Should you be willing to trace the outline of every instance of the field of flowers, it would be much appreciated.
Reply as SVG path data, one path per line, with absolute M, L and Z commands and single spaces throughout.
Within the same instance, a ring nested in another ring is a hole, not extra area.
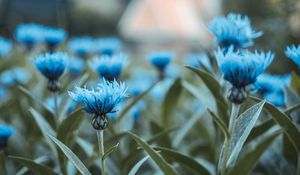
M 208 25 L 211 32 L 215 37 L 215 49 L 197 53 L 189 53 L 183 58 L 176 57 L 176 52 L 171 50 L 155 50 L 145 58 L 136 58 L 133 53 L 126 53 L 126 43 L 117 38 L 69 37 L 63 29 L 34 24 L 20 24 L 15 30 L 14 38 L 8 39 L 0 37 L 0 109 L 1 113 L 0 138 L 0 175 L 9 175 L 37 174 L 46 175 L 74 175 L 78 174 L 117 175 L 129 174 L 158 175 L 203 175 L 290 174 L 300 174 L 300 124 L 299 112 L 300 104 L 300 74 L 298 70 L 286 75 L 274 75 L 265 72 L 276 57 L 271 51 L 263 51 L 255 47 L 254 40 L 264 33 L 252 26 L 249 17 L 238 14 L 231 13 L 225 16 L 216 17 Z M 286 60 L 291 59 L 300 69 L 300 46 L 292 45 L 282 49 L 286 56 Z

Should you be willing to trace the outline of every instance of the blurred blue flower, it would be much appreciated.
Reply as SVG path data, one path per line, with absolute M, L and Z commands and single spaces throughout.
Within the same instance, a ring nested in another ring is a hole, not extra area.
M 140 101 L 135 105 L 134 105 L 130 111 L 130 113 L 136 122 L 139 118 L 140 118 L 142 110 L 146 109 L 147 106 L 145 101 Z
M 299 68 L 300 66 L 300 45 L 296 46 L 294 45 L 290 45 L 292 46 L 287 47 L 285 52 L 286 56 L 292 60 Z
M 154 52 L 150 54 L 148 58 L 151 64 L 157 68 L 160 72 L 164 72 L 164 71 L 169 64 L 171 62 L 175 55 L 173 52 Z
M 107 115 L 105 114 L 115 112 L 115 108 L 126 96 L 127 98 L 127 88 L 125 84 L 126 83 L 119 83 L 116 81 L 111 82 L 104 79 L 102 83 L 97 86 L 96 90 L 89 90 L 85 88 L 76 87 L 74 91 L 69 91 L 69 94 L 72 99 L 76 102 L 83 106 L 86 112 L 90 114 L 94 114 L 98 116 Z
M 1 84 L 5 85 L 6 86 L 12 86 L 17 84 L 21 84 L 23 85 L 27 83 L 31 76 L 29 72 L 25 69 L 23 68 L 17 67 L 12 69 L 11 69 L 4 72 L 0 75 L 0 80 Z
M 67 61 L 68 55 L 66 54 L 61 52 L 58 52 L 54 53 L 50 53 L 42 54 L 36 57 L 34 64 L 39 71 L 47 78 L 50 80 L 58 80 L 59 78 L 64 72 L 66 68 L 67 64 L 66 59 Z
M 154 88 L 150 91 L 150 95 L 153 100 L 158 101 L 162 101 L 164 99 L 165 95 L 171 86 L 174 81 L 174 79 L 168 79 L 170 78 L 166 79 L 165 79 L 157 83 Z
M 254 45 L 253 44 L 253 39 L 261 36 L 263 32 L 257 32 L 253 29 L 252 29 L 250 20 L 247 16 L 243 16 L 239 14 L 229 13 L 226 17 L 224 16 L 219 16 L 213 19 L 210 24 L 209 27 L 211 31 L 215 36 L 219 44 L 223 47 L 227 48 L 231 46 L 233 46 L 237 49 L 238 48 L 243 48 Z
M 4 124 L 0 124 L 0 149 L 1 149 L 5 148 L 7 144 L 7 140 L 11 137 L 14 132 L 14 130 L 11 126 Z
M 223 53 L 219 47 L 218 51 L 215 54 L 220 69 L 224 76 L 224 79 L 230 82 L 233 86 L 237 88 L 241 88 L 246 86 L 255 82 L 257 77 L 270 65 L 273 60 L 274 56 L 271 52 L 263 53 L 264 52 L 259 53 L 259 52 L 252 53 L 246 50 L 234 52 L 232 46 L 227 53 Z
M 151 72 L 144 70 L 146 69 L 139 68 L 135 68 L 137 69 L 131 69 L 130 76 L 131 77 L 128 83 L 128 89 L 130 96 L 136 96 L 141 94 L 147 90 L 155 81 L 155 75 L 150 73 Z
M 60 43 L 64 41 L 67 36 L 65 31 L 63 29 L 57 28 L 48 27 L 44 27 L 44 31 L 43 38 L 44 42 L 50 47 L 54 47 Z
M 93 39 L 89 37 L 80 37 L 76 38 L 73 38 L 69 41 L 68 46 L 70 50 L 78 56 L 83 57 L 91 53 L 95 50 L 95 46 L 93 45 L 95 44 Z
M 81 73 L 84 69 L 86 64 L 85 61 L 82 60 L 82 59 L 75 57 L 70 56 L 68 60 L 68 66 L 69 70 L 72 75 L 77 75 Z
M 4 57 L 8 56 L 11 52 L 12 48 L 12 42 L 9 40 L 5 38 L 1 37 L 0 38 L 0 57 Z
M 34 24 L 22 24 L 18 26 L 15 32 L 15 37 L 17 41 L 28 46 L 29 47 L 31 47 L 37 43 L 42 41 L 43 40 L 44 28 L 42 25 Z
M 264 73 L 257 77 L 257 82 L 256 80 L 255 86 L 257 89 L 259 93 L 261 93 L 264 98 L 271 103 L 277 106 L 281 107 L 285 105 L 284 90 L 285 86 L 287 86 L 289 85 L 291 80 L 291 76 L 289 75 L 273 75 Z
M 55 98 L 52 96 L 48 98 L 47 97 L 46 102 L 45 100 L 47 106 L 51 109 L 54 114 L 55 110 Z M 75 110 L 76 107 L 76 103 L 73 101 L 71 101 L 71 103 L 65 105 L 69 105 L 67 107 L 67 111 L 65 112 L 70 113 Z M 63 98 L 61 97 L 63 96 L 58 96 L 57 99 L 57 103 L 60 104 L 61 104 Z
M 196 53 L 192 54 L 189 54 L 187 57 L 187 62 L 186 60 L 187 65 L 192 66 L 198 68 L 202 68 L 201 65 L 201 64 L 205 66 L 208 70 L 213 71 L 213 68 L 210 61 L 208 57 L 205 53 Z
M 121 41 L 117 38 L 100 38 L 95 41 L 96 49 L 99 52 L 103 55 L 106 55 L 111 56 L 121 50 L 122 46 L 122 45 Z
M 92 70 L 93 70 L 99 74 L 99 76 L 103 77 L 108 80 L 111 81 L 115 79 L 118 79 L 127 63 L 127 56 L 123 54 L 112 55 L 111 57 L 106 55 L 99 57 L 95 57 L 91 60 L 88 63 Z

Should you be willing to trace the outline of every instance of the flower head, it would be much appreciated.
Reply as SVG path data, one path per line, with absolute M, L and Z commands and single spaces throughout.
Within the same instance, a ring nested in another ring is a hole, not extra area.
M 65 40 L 66 36 L 67 36 L 65 31 L 62 29 L 58 28 L 44 27 L 44 31 L 43 38 L 44 42 L 50 47 L 54 47 Z
M 74 91 L 69 92 L 70 97 L 76 102 L 83 106 L 86 112 L 90 114 L 94 114 L 94 118 L 92 122 L 93 127 L 98 130 L 103 130 L 108 126 L 108 122 L 106 118 L 106 114 L 115 112 L 115 108 L 123 99 L 127 97 L 127 88 L 124 83 L 119 83 L 114 80 L 113 82 L 103 79 L 103 82 L 96 87 L 96 91 L 95 89 L 89 90 L 85 88 L 76 87 Z
M 34 24 L 22 24 L 18 26 L 15 33 L 16 40 L 21 43 L 27 45 L 31 47 L 33 45 L 37 43 L 42 41 L 43 40 L 44 28 L 42 25 Z
M 7 143 L 7 140 L 11 137 L 14 132 L 14 129 L 8 125 L 4 124 L 0 124 L 0 149 L 4 149 L 2 148 L 6 147 Z
M 12 49 L 12 42 L 9 40 L 5 38 L 1 37 L 0 38 L 0 57 L 5 57 L 9 55 Z
M 96 50 L 102 54 L 102 55 L 106 55 L 111 56 L 122 48 L 122 44 L 120 40 L 117 38 L 100 38 L 95 41 L 96 43 Z
M 27 83 L 30 78 L 31 75 L 30 74 L 27 70 L 19 67 L 17 67 L 10 70 L 8 70 L 4 72 L 0 75 L 0 81 L 3 85 L 7 86 L 11 86 L 17 84 L 22 84 L 22 85 Z
M 250 20 L 247 16 L 243 16 L 239 14 L 229 13 L 226 17 L 222 16 L 217 17 L 211 21 L 209 27 L 211 31 L 215 36 L 219 44 L 223 47 L 227 48 L 231 46 L 233 46 L 236 48 L 242 48 L 250 46 L 254 45 L 253 44 L 253 39 L 258 37 L 262 35 L 262 32 L 257 32 L 253 29 L 252 29 Z
M 102 77 L 103 77 L 106 79 L 111 81 L 112 80 L 117 79 L 120 75 L 124 67 L 126 66 L 127 62 L 127 56 L 123 54 L 112 55 L 111 57 L 106 55 L 99 57 L 95 57 L 90 61 L 89 62 L 89 66 Z
M 92 38 L 88 37 L 77 37 L 79 38 L 74 38 L 69 41 L 68 46 L 70 50 L 74 53 L 79 56 L 83 56 L 83 57 L 89 54 L 94 51 L 94 40 Z
M 39 71 L 46 77 L 50 80 L 58 80 L 59 78 L 64 72 L 67 64 L 66 65 L 66 60 L 68 56 L 67 54 L 61 52 L 57 52 L 55 53 L 48 53 L 39 55 L 34 62 L 34 64 Z
M 300 45 L 296 46 L 294 45 L 290 45 L 292 46 L 287 47 L 285 53 L 285 55 L 289 58 L 299 67 L 300 67 Z
M 170 63 L 174 57 L 174 53 L 172 52 L 152 52 L 148 58 L 151 64 L 155 67 L 156 67 L 160 74 L 160 79 L 164 78 L 165 71 L 167 67 Z

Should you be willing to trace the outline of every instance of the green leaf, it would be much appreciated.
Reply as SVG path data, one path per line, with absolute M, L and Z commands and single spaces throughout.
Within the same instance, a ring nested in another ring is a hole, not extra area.
M 264 152 L 273 142 L 278 136 L 281 133 L 277 132 L 273 132 L 273 133 L 265 138 L 259 143 L 255 146 L 255 149 L 248 152 L 242 157 L 240 161 L 237 162 L 233 168 L 229 173 L 229 175 L 246 175 L 251 173 L 251 171 L 255 166 L 257 162 Z
M 175 135 L 173 139 L 173 146 L 177 147 L 181 142 L 183 139 L 191 129 L 194 125 L 195 124 L 197 123 L 197 119 L 198 120 L 202 117 L 204 112 L 202 108 L 197 112 L 195 112 L 195 114 L 189 119 L 184 123 L 183 127 L 180 128 Z
M 169 129 L 172 130 L 172 128 L 169 128 L 165 129 L 157 124 L 156 122 L 152 121 L 150 123 L 151 132 L 152 130 L 151 134 L 154 135 L 154 136 L 147 141 L 155 142 L 154 141 L 159 145 L 162 146 L 167 147 L 171 147 L 172 143 L 170 138 L 168 134 L 169 134 Z M 155 140 L 154 139 L 155 137 Z
M 128 174 L 129 175 L 136 175 L 136 174 L 140 168 L 144 163 L 145 162 L 148 160 L 149 156 L 147 156 L 145 157 L 135 164 Z
M 143 93 L 134 98 L 121 112 L 119 116 L 117 117 L 116 122 L 120 122 L 130 110 L 134 105 L 138 103 L 141 99 L 153 89 L 157 83 L 158 82 L 156 82 Z
M 117 144 L 111 147 L 107 150 L 105 152 L 103 156 L 104 161 L 105 160 L 119 145 L 119 141 Z
M 146 151 L 151 158 L 159 167 L 163 172 L 164 174 L 169 175 L 178 175 L 178 174 L 174 168 L 159 154 L 144 141 L 136 135 L 130 132 L 127 133 L 135 140 L 136 144 L 137 143 Z
M 290 107 L 283 112 L 287 115 L 293 114 L 291 113 L 295 112 L 300 109 L 300 103 L 299 103 L 297 104 L 296 104 Z
M 230 138 L 230 147 L 229 151 L 230 155 L 226 165 L 228 167 L 234 165 L 242 148 L 257 120 L 262 110 L 265 103 L 265 100 L 254 105 L 239 116 L 236 120 L 236 122 L 235 126 L 232 131 L 232 134 Z
M 168 126 L 170 126 L 172 120 L 171 119 L 172 116 L 179 100 L 180 95 L 182 90 L 181 80 L 179 78 L 177 79 L 176 79 L 171 87 L 167 93 L 163 102 L 162 107 L 162 124 L 167 127 Z
M 209 171 L 202 165 L 198 162 L 194 160 L 194 158 L 188 156 L 170 149 L 161 147 L 155 147 L 155 150 L 161 151 L 161 153 L 163 156 L 164 157 L 174 160 L 174 161 L 179 163 L 183 165 L 191 170 L 197 174 L 202 175 L 210 175 Z
M 1 151 L 0 154 L 0 163 L 1 171 L 0 172 L 1 172 L 5 175 L 7 175 L 7 167 L 6 156 L 4 151 Z
M 213 76 L 208 73 L 196 68 L 189 66 L 184 66 L 187 68 L 197 74 L 197 75 L 206 85 L 215 98 L 220 100 L 223 104 L 226 104 L 226 102 L 224 98 L 221 93 L 221 89 L 222 89 L 220 84 L 219 83 Z
M 281 126 L 284 132 L 285 132 L 295 148 L 297 151 L 299 155 L 300 152 L 300 134 L 297 128 L 293 123 L 288 117 L 285 113 L 282 112 L 271 104 L 266 102 L 265 107 L 271 115 L 276 122 Z M 252 96 L 250 96 L 251 99 L 255 101 L 259 101 L 260 99 L 256 97 Z
M 158 142 L 159 144 L 159 140 L 162 139 L 168 138 L 169 141 L 168 134 L 169 134 L 174 131 L 177 130 L 177 127 L 172 127 L 174 128 L 170 128 L 163 130 L 160 132 L 154 135 L 150 138 L 147 140 L 147 143 L 151 144 L 152 143 Z
M 55 172 L 50 168 L 48 167 L 37 163 L 29 159 L 24 158 L 22 157 L 14 156 L 10 156 L 8 157 L 22 164 L 32 171 L 38 174 L 49 175 L 57 175 L 59 174 Z
M 28 90 L 25 88 L 21 86 L 18 86 L 18 89 L 27 96 L 31 98 L 30 99 L 34 102 L 38 104 L 48 111 L 50 113 L 53 115 L 54 115 L 54 114 L 53 110 L 49 107 L 42 101 L 34 95 Z
M 248 137 L 246 142 L 249 142 L 255 139 L 266 132 L 267 131 L 275 125 L 275 123 L 273 119 L 270 119 L 261 124 L 253 128 L 249 136 Z
M 207 109 L 210 114 L 217 125 L 219 126 L 223 133 L 225 137 L 225 138 L 229 139 L 230 135 L 227 127 L 225 123 L 213 112 L 209 109 Z
M 48 135 L 51 140 L 63 151 L 66 156 L 73 164 L 81 174 L 86 175 L 91 175 L 91 173 L 89 171 L 77 156 L 65 145 L 60 141 L 58 140 L 54 137 L 50 135 Z

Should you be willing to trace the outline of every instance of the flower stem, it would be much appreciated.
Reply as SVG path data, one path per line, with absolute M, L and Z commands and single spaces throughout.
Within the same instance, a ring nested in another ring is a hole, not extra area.
M 231 143 L 232 135 L 233 130 L 236 124 L 236 120 L 239 112 L 240 105 L 232 103 L 232 108 L 230 117 L 229 122 L 229 131 L 230 135 L 228 139 L 225 138 L 224 144 L 222 148 L 222 152 L 220 157 L 221 161 L 221 169 L 220 171 L 221 175 L 225 175 L 226 173 L 226 164 L 230 155 L 229 155 L 231 147 Z
M 101 174 L 104 175 L 106 174 L 105 161 L 104 156 L 103 158 L 104 154 L 104 143 L 103 134 L 103 130 L 97 130 L 97 137 L 99 150 L 101 165 Z
M 55 125 L 58 126 L 59 117 L 58 102 L 58 93 L 56 92 L 54 92 L 54 106 L 55 110 L 54 108 L 55 116 L 55 123 L 56 121 Z

